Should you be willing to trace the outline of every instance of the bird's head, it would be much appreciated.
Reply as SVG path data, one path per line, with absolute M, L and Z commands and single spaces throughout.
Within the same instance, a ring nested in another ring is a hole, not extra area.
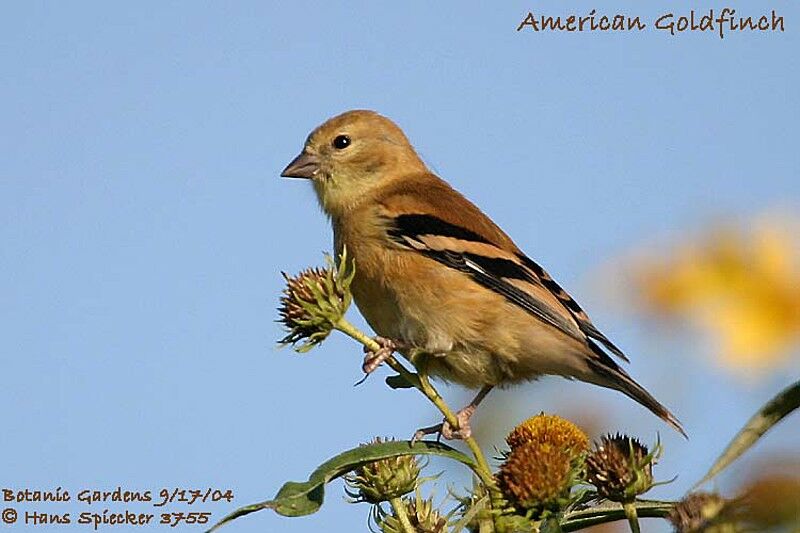
M 284 177 L 311 179 L 323 209 L 331 216 L 335 216 L 369 199 L 372 194 L 390 181 L 402 178 L 406 174 L 424 171 L 426 167 L 414 150 L 402 130 L 390 120 L 372 111 L 356 110 L 346 112 L 330 119 L 318 127 L 309 135 L 301 152 L 280 174 Z

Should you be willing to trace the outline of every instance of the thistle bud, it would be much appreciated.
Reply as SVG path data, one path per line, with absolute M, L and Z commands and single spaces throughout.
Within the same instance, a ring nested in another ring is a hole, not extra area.
M 528 419 L 515 427 L 505 440 L 512 450 L 528 442 L 547 443 L 572 450 L 576 454 L 581 454 L 587 451 L 589 443 L 588 438 L 584 432 L 573 423 L 558 416 L 541 413 Z
M 280 344 L 293 344 L 297 352 L 306 352 L 326 339 L 337 323 L 344 315 L 351 302 L 350 284 L 355 269 L 349 268 L 344 251 L 338 268 L 329 256 L 325 256 L 328 266 L 324 268 L 309 268 L 293 277 L 283 273 L 286 283 L 278 310 L 280 315 L 279 320 L 288 331 L 288 335 L 280 340 Z
M 347 486 L 346 493 L 357 502 L 378 503 L 400 497 L 415 490 L 421 468 L 415 456 L 409 455 L 402 455 L 387 458 L 368 463 L 355 469 L 344 477 Z M 384 442 L 381 438 L 377 438 L 372 442 L 377 443 Z
M 699 492 L 688 495 L 671 510 L 668 519 L 673 525 L 676 533 L 736 533 L 744 530 L 736 521 L 734 510 L 728 501 L 714 493 Z
M 568 502 L 570 490 L 577 482 L 578 476 L 582 468 L 583 456 L 588 446 L 588 439 L 581 429 L 570 422 L 557 416 L 541 413 L 518 425 L 508 436 L 506 440 L 512 450 L 504 455 L 504 460 L 497 475 L 498 486 L 509 501 L 518 510 L 533 510 L 535 514 L 547 510 L 558 510 Z
M 440 512 L 434 507 L 432 498 L 424 500 L 418 496 L 414 499 L 403 499 L 401 503 L 409 520 L 416 533 L 443 533 L 447 531 L 448 522 L 446 518 L 441 516 Z M 395 512 L 389 513 L 384 512 L 380 507 L 376 507 L 373 516 L 375 522 L 382 533 L 405 533 L 405 530 Z
M 647 492 L 653 485 L 652 467 L 655 462 L 661 446 L 657 445 L 652 453 L 636 439 L 625 435 L 618 434 L 614 436 L 610 434 L 601 438 L 600 443 L 595 443 L 595 448 L 586 458 L 586 477 L 588 482 L 595 486 L 600 497 L 613 501 L 624 502 L 633 500 L 636 496 Z
M 508 454 L 497 475 L 498 484 L 502 492 L 515 507 L 522 510 L 557 510 L 568 500 L 570 488 L 574 485 L 577 474 L 574 458 L 569 450 L 547 443 L 528 442 L 517 447 Z

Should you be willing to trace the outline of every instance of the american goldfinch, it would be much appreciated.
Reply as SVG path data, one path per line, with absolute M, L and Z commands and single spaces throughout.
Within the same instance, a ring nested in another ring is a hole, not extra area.
M 481 391 L 472 402 L 458 413 L 459 428 L 437 425 L 422 432 L 437 430 L 446 438 L 464 438 L 470 435 L 469 418 L 492 387 L 524 382 L 546 375 L 558 375 L 618 390 L 638 402 L 685 435 L 677 419 L 613 360 L 609 353 L 627 362 L 627 357 L 596 327 L 575 300 L 538 264 L 524 254 L 492 220 L 443 180 L 429 170 L 398 125 L 373 111 L 355 110 L 338 115 L 316 128 L 308 137 L 301 153 L 282 171 L 281 176 L 310 179 L 322 208 L 331 220 L 337 254 L 345 248 L 357 267 L 351 286 L 354 300 L 367 322 L 378 335 L 384 349 L 365 360 L 364 370 L 370 372 L 395 348 L 429 375 Z

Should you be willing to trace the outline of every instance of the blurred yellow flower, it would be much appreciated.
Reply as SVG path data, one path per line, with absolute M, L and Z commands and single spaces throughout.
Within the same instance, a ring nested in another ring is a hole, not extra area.
M 687 320 L 712 333 L 718 341 L 725 366 L 743 371 L 772 369 L 786 359 L 800 340 L 800 219 L 769 215 L 756 220 L 750 230 L 731 226 L 715 229 L 696 239 L 682 243 L 665 255 L 641 258 L 633 262 L 633 277 L 637 287 L 636 296 L 646 310 L 664 316 Z

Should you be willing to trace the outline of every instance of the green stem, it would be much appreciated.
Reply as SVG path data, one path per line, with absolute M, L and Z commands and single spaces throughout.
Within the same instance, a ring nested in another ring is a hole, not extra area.
M 490 519 L 479 519 L 479 533 L 493 533 L 495 530 L 494 525 Z
M 622 505 L 632 533 L 640 533 L 640 529 L 636 507 L 632 501 L 624 502 Z
M 566 513 L 561 522 L 562 531 L 566 533 L 585 529 L 597 525 L 626 519 L 624 508 L 618 504 L 605 503 L 586 509 Z M 646 500 L 639 500 L 632 504 L 637 507 L 637 518 L 666 518 L 674 506 L 674 502 Z
M 502 494 L 497 487 L 489 465 L 479 445 L 474 437 L 471 436 L 464 439 L 464 441 L 470 449 L 477 462 L 479 470 L 483 473 L 481 480 L 489 491 L 492 503 L 492 508 L 499 511 L 503 508 L 504 500 Z M 459 425 L 457 418 L 438 392 L 430 382 L 427 376 L 423 374 L 419 374 L 420 389 L 440 411 L 452 428 L 458 429 Z
M 390 503 L 394 511 L 395 515 L 399 521 L 405 533 L 416 533 L 416 530 L 410 521 L 404 503 L 400 497 L 390 499 Z
M 411 372 L 392 355 L 385 361 L 389 366 L 421 392 L 436 406 L 453 429 L 457 430 L 460 426 L 456 416 L 430 382 L 427 376 L 422 373 L 416 374 Z M 496 484 L 490 467 L 476 440 L 470 436 L 464 440 L 475 458 L 477 465 L 475 472 L 490 493 L 493 509 L 500 511 L 504 505 L 504 498 Z M 341 318 L 334 327 L 349 336 L 372 351 L 378 351 L 381 347 L 377 342 L 354 326 L 344 318 Z
M 344 333 L 363 345 L 370 350 L 375 351 L 379 350 L 381 347 L 375 340 L 368 336 L 350 323 L 345 318 L 341 318 L 334 327 Z M 416 376 L 402 365 L 394 356 L 390 356 L 386 361 L 388 365 L 410 383 L 416 386 L 417 380 Z

